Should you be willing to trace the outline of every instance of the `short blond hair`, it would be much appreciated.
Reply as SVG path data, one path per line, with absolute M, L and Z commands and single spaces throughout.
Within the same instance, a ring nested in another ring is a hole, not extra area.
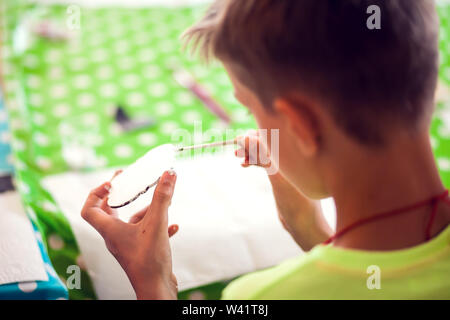
M 184 39 L 207 60 L 215 57 L 230 65 L 241 81 L 258 95 L 263 103 L 269 107 L 275 97 L 300 89 L 315 98 L 324 100 L 338 123 L 351 135 L 366 143 L 382 142 L 381 124 L 387 119 L 391 122 L 405 124 L 410 128 L 427 114 L 432 105 L 438 71 L 438 20 L 433 0 L 218 0 L 213 3 L 202 20 L 185 32 Z M 367 7 L 377 5 L 381 12 L 381 30 L 368 29 L 366 22 L 368 18 Z

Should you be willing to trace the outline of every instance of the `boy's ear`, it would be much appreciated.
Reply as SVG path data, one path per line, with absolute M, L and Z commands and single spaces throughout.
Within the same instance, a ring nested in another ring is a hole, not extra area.
M 275 99 L 274 106 L 280 117 L 284 118 L 289 128 L 297 138 L 296 143 L 304 155 L 310 157 L 315 155 L 319 148 L 319 130 L 316 116 L 312 111 L 311 106 L 306 103 L 299 101 L 295 101 L 283 98 Z

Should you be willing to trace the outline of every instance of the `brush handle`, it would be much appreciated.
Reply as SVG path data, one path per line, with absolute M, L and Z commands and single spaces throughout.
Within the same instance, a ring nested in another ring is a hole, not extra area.
M 199 149 L 216 147 L 220 146 L 224 146 L 233 144 L 237 144 L 237 140 L 235 139 L 231 139 L 233 140 L 230 140 L 218 142 L 204 144 L 194 145 L 193 146 L 181 147 L 176 150 L 178 152 L 189 150 Z

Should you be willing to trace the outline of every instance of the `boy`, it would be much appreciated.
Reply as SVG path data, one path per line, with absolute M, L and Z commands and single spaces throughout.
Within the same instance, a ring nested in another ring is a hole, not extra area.
M 253 273 L 235 281 L 224 291 L 223 298 L 247 299 L 450 299 L 450 200 L 439 176 L 431 150 L 429 132 L 438 72 L 438 22 L 433 0 L 245 0 L 216 1 L 202 21 L 187 32 L 187 37 L 208 57 L 212 54 L 222 62 L 232 80 L 236 96 L 253 114 L 260 128 L 279 129 L 279 172 L 270 177 L 282 222 L 300 246 L 310 253 L 268 270 Z M 168 227 L 167 214 L 176 181 L 174 172 L 165 172 L 155 190 L 154 199 L 147 209 L 140 212 L 127 224 L 114 217 L 115 212 L 106 205 L 109 183 L 92 190 L 81 215 L 102 234 L 109 249 L 125 270 L 139 299 L 177 299 L 177 284 L 172 269 L 169 239 L 179 228 L 175 225 Z M 330 196 L 334 198 L 337 210 L 337 232 L 333 237 L 315 201 Z M 368 28 L 368 7 L 377 5 L 381 15 L 380 28 Z M 243 143 L 244 166 L 249 165 L 248 143 Z M 260 149 L 271 150 L 270 138 Z M 245 141 L 258 140 L 258 135 L 249 135 Z

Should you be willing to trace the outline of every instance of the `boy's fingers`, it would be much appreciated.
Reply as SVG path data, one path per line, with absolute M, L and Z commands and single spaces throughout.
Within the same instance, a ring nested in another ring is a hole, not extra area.
M 102 199 L 108 195 L 110 190 L 111 186 L 110 182 L 106 182 L 104 183 L 98 187 L 92 190 L 91 191 L 90 195 L 94 195 L 101 199 Z
M 171 237 L 176 234 L 179 229 L 179 226 L 175 224 L 168 227 L 168 233 L 169 237 Z
M 168 220 L 167 216 L 168 208 L 170 205 L 174 191 L 176 180 L 176 173 L 173 171 L 166 171 L 161 177 L 156 187 L 154 192 L 152 201 L 149 208 L 149 213 L 148 211 L 144 218 L 145 223 L 159 227 L 162 225 L 166 225 L 167 227 Z
M 84 208 L 81 214 L 83 218 L 84 219 L 90 224 L 103 236 L 107 227 L 113 222 L 114 218 L 110 216 L 102 210 L 99 208 L 95 207 L 91 207 L 84 210 Z
M 105 197 L 102 201 L 100 208 L 105 212 L 110 215 L 117 217 L 117 212 L 108 205 L 108 197 Z
M 242 158 L 246 156 L 246 152 L 244 148 L 240 148 L 236 150 L 235 151 L 235 156 L 239 158 Z
M 87 199 L 85 203 L 85 207 L 100 207 L 104 198 L 108 196 L 111 186 L 109 182 L 106 182 L 94 189 L 90 192 Z
M 135 214 L 130 218 L 129 223 L 135 224 L 141 221 L 146 214 L 149 208 L 149 206 L 146 206 L 146 207 L 142 209 Z

